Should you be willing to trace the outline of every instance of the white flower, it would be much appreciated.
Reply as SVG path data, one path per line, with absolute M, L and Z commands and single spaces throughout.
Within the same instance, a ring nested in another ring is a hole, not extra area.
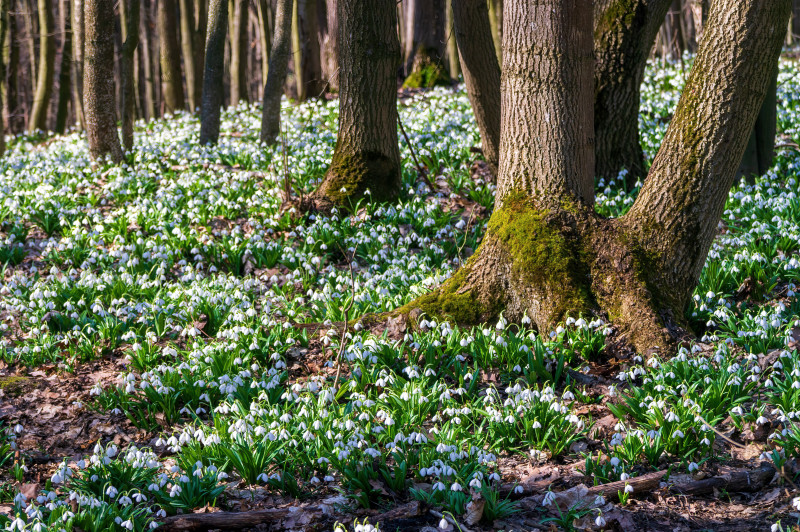
M 547 491 L 549 492 L 546 492 L 542 503 L 544 506 L 548 506 L 552 504 L 553 503 L 555 499 L 555 495 L 556 494 L 551 491 Z
M 595 520 L 595 522 L 596 526 L 600 527 L 604 527 L 606 524 L 606 522 L 602 515 L 602 513 L 600 513 Z

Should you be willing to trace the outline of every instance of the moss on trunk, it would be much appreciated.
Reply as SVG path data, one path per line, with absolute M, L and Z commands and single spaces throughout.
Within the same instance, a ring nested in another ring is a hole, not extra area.
M 394 161 L 379 152 L 362 152 L 354 154 L 345 154 L 335 151 L 330 167 L 322 184 L 316 194 L 324 197 L 334 204 L 345 207 L 368 194 L 373 201 L 392 201 L 396 198 L 400 183 L 399 169 Z

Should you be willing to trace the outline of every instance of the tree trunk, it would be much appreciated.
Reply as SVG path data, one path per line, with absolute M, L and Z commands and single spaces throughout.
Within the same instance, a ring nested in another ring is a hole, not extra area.
M 200 144 L 216 144 L 219 136 L 221 108 L 223 104 L 224 88 L 223 84 L 225 39 L 227 27 L 228 7 L 227 0 L 209 0 L 208 30 L 205 51 L 205 62 L 203 83 L 201 117 Z
M 72 0 L 72 57 L 73 61 L 72 82 L 73 99 L 75 103 L 75 107 L 76 121 L 79 127 L 84 127 L 83 98 L 83 74 L 84 52 L 84 4 L 83 0 Z
M 266 0 L 258 0 L 257 4 L 258 16 L 258 24 L 261 53 L 262 67 L 262 75 L 261 86 L 266 85 L 269 67 L 269 61 L 271 53 L 271 38 L 272 34 L 271 27 L 272 13 L 270 3 Z
M 542 333 L 550 330 L 568 315 L 596 312 L 611 320 L 640 353 L 670 346 L 674 337 L 682 334 L 683 314 L 706 258 L 729 191 L 780 50 L 791 0 L 714 0 L 700 48 L 676 112 L 640 194 L 628 214 L 617 220 L 602 219 L 592 208 L 593 145 L 592 72 L 590 0 L 578 0 L 529 3 L 522 0 L 507 0 L 504 16 L 501 155 L 495 208 L 480 248 L 442 287 L 398 310 L 409 313 L 414 308 L 463 323 L 480 323 L 504 313 L 505 319 L 520 320 L 527 314 Z
M 336 18 L 337 8 L 337 0 L 321 0 L 325 8 L 325 16 L 321 18 L 320 22 L 321 64 L 322 76 L 326 84 L 329 91 L 334 92 L 338 91 L 338 47 L 337 43 L 338 27 L 338 22 Z
M 267 81 L 264 88 L 261 131 L 260 136 L 261 141 L 269 145 L 274 145 L 277 141 L 280 131 L 280 113 L 281 99 L 288 69 L 288 63 L 291 50 L 291 32 L 293 5 L 293 0 L 278 0 L 275 21 L 275 27 L 271 53 L 269 63 Z
M 195 69 L 195 33 L 196 31 L 193 2 L 190 0 L 180 0 L 180 13 L 181 45 L 187 90 L 187 97 L 190 111 L 193 112 L 197 109 L 199 101 L 198 86 L 196 82 L 197 75 Z
M 124 36 L 124 41 L 122 53 L 122 142 L 125 152 L 132 152 L 134 139 L 135 105 L 136 92 L 134 82 L 134 54 L 138 45 L 139 35 L 140 4 L 139 0 L 130 0 L 130 4 L 127 4 L 128 0 L 121 0 L 121 12 L 126 13 L 123 18 Z
M 36 79 L 36 87 L 29 124 L 30 131 L 47 129 L 47 115 L 53 88 L 55 65 L 55 57 L 54 20 L 51 0 L 38 0 L 38 11 L 40 40 L 38 73 Z
M 171 113 L 185 108 L 185 102 L 181 72 L 180 55 L 177 33 L 176 4 L 175 0 L 159 0 L 157 13 L 162 85 L 162 91 L 167 112 Z
M 503 0 L 488 0 L 488 5 L 489 17 L 493 40 L 498 63 L 502 68 L 502 26 L 503 4 Z
M 230 78 L 231 104 L 235 106 L 241 101 L 248 102 L 248 95 L 246 78 L 247 64 L 247 50 L 248 4 L 247 0 L 230 0 L 229 7 L 233 7 L 230 23 L 231 32 L 230 39 L 231 43 Z
M 9 8 L 10 0 L 0 0 L 0 43 L 6 43 L 7 32 L 9 21 Z M 5 138 L 5 127 L 2 115 L 0 112 L 0 156 L 4 155 L 6 147 Z M 5 58 L 0 55 L 0 80 L 5 80 L 6 76 L 6 69 Z M 0 111 L 3 107 L 3 103 L 1 98 L 0 101 Z
M 453 0 L 453 17 L 455 34 L 468 95 L 479 129 L 484 157 L 495 174 L 499 164 L 500 125 L 501 121 L 500 98 L 500 69 L 496 59 L 486 0 Z
M 9 133 L 16 134 L 22 131 L 25 126 L 22 116 L 19 98 L 20 90 L 19 83 L 20 61 L 19 24 L 19 18 L 15 13 L 12 17 L 9 12 L 8 19 L 8 69 L 7 101 L 6 103 Z
M 450 77 L 453 82 L 457 82 L 461 72 L 459 58 L 458 48 L 454 30 L 453 0 L 446 0 L 446 18 L 445 29 L 446 49 L 449 67 L 449 71 Z
M 774 66 L 771 82 L 757 118 L 741 163 L 739 169 L 738 175 L 746 178 L 750 183 L 754 182 L 754 176 L 763 176 L 773 163 L 775 138 L 777 130 L 777 89 L 778 65 L 777 62 Z
M 320 48 L 319 18 L 320 18 L 318 2 L 323 0 L 295 0 L 293 12 L 292 35 L 293 58 L 295 85 L 295 96 L 298 101 L 304 101 L 310 98 L 319 96 L 326 90 L 326 84 L 323 78 Z
M 450 83 L 450 77 L 446 71 L 445 44 L 446 0 L 406 0 L 406 22 L 405 49 L 404 53 L 406 78 L 403 86 L 409 88 L 426 88 L 438 85 L 446 85 Z
M 401 184 L 400 161 L 397 133 L 396 74 L 400 56 L 400 49 L 396 31 L 397 24 L 395 0 L 338 0 L 340 81 L 340 109 L 337 141 L 330 167 L 312 199 L 316 207 L 324 209 L 333 204 L 347 207 L 370 191 L 370 199 L 377 201 L 390 201 L 397 197 Z
M 144 113 L 146 118 L 150 120 L 158 116 L 156 109 L 156 96 L 155 65 L 152 58 L 151 33 L 150 28 L 149 15 L 150 11 L 146 6 L 145 12 L 140 22 L 140 33 L 143 39 L 142 46 L 142 65 L 144 76 Z
M 659 29 L 670 5 L 670 0 L 633 0 L 621 7 L 617 0 L 594 0 L 594 48 L 596 63 L 594 74 L 595 84 L 595 176 L 615 180 L 623 168 L 628 171 L 626 181 L 631 188 L 638 179 L 645 176 L 645 161 L 639 138 L 638 116 L 640 100 L 640 87 L 642 83 L 647 60 Z
M 59 93 L 57 109 L 55 131 L 62 135 L 66 129 L 71 93 L 72 46 L 72 35 L 69 10 L 70 0 L 62 0 L 61 7 L 61 25 L 63 37 L 59 78 Z
M 114 25 L 114 0 L 85 0 L 85 40 L 84 91 L 84 108 L 88 143 L 91 156 L 95 159 L 108 155 L 116 164 L 122 160 L 122 152 L 116 127 L 116 108 L 114 92 L 114 47 L 113 32 L 107 31 Z

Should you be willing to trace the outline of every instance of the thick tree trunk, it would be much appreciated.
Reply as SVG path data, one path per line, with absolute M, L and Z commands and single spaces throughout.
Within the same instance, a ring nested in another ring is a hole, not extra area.
M 398 310 L 411 313 L 412 308 L 465 323 L 480 323 L 503 313 L 508 320 L 519 320 L 526 315 L 545 333 L 570 314 L 597 312 L 611 320 L 634 347 L 642 353 L 669 346 L 682 331 L 683 314 L 704 263 L 738 166 L 778 56 L 791 0 L 717 0 L 712 3 L 709 21 L 687 85 L 643 188 L 629 213 L 617 220 L 603 219 L 592 210 L 593 136 L 591 26 L 589 0 L 539 2 L 533 6 L 521 0 L 506 0 L 503 57 L 501 154 L 495 210 L 479 250 L 442 287 Z
M 116 109 L 114 91 L 114 48 L 113 33 L 107 30 L 114 25 L 114 0 L 85 0 L 85 40 L 84 91 L 84 108 L 88 143 L 91 156 L 95 159 L 108 155 L 116 164 L 122 160 L 122 152 L 116 127 Z
M 319 28 L 319 2 L 325 0 L 296 0 L 293 15 L 292 39 L 296 92 L 295 96 L 298 101 L 304 101 L 311 98 L 320 96 L 326 90 L 326 85 L 322 71 Z
M 235 106 L 241 101 L 248 102 L 248 96 L 246 74 L 248 66 L 247 61 L 248 56 L 247 52 L 248 2 L 244 0 L 230 0 L 229 7 L 233 7 L 233 12 L 229 13 L 231 17 L 230 24 L 231 31 L 230 40 L 231 44 L 230 75 L 231 104 Z
M 135 104 L 136 92 L 134 82 L 134 54 L 138 46 L 139 36 L 140 2 L 136 0 L 131 0 L 129 5 L 127 0 L 121 0 L 121 12 L 125 13 L 122 21 L 124 29 L 124 41 L 122 53 L 122 146 L 126 152 L 132 151 L 134 138 Z
M 455 35 L 468 94 L 480 133 L 484 158 L 496 174 L 499 163 L 500 126 L 501 121 L 500 100 L 500 70 L 495 54 L 486 0 L 453 0 L 453 16 Z
M 638 119 L 640 92 L 647 60 L 659 29 L 670 4 L 670 0 L 632 0 L 621 9 L 619 0 L 594 0 L 595 25 L 594 29 L 595 73 L 595 176 L 610 179 L 616 178 L 622 169 L 627 169 L 627 184 L 632 187 L 638 179 L 645 176 L 645 161 L 639 138 Z
M 73 62 L 72 81 L 72 89 L 75 106 L 76 121 L 80 127 L 84 127 L 83 104 L 83 73 L 84 51 L 84 4 L 83 0 L 72 0 L 72 58 Z
M 262 120 L 260 137 L 261 141 L 269 145 L 274 145 L 277 141 L 280 131 L 280 113 L 281 99 L 288 69 L 289 58 L 291 51 L 291 35 L 293 0 L 278 0 L 275 21 L 275 27 L 271 53 L 269 63 L 267 81 L 264 88 L 262 114 Z
M 431 87 L 442 84 L 450 84 L 450 77 L 446 72 L 445 41 L 445 0 L 406 0 L 405 48 L 404 53 L 406 78 L 404 82 L 404 87 L 412 88 Z
M 36 79 L 36 87 L 29 124 L 30 131 L 47 129 L 47 114 L 52 94 L 55 70 L 55 59 L 56 45 L 54 37 L 54 21 L 52 0 L 38 0 L 38 11 L 40 40 L 38 73 Z
M 209 0 L 208 30 L 205 51 L 205 62 L 203 83 L 201 117 L 200 144 L 214 144 L 218 141 L 220 125 L 220 116 L 224 93 L 223 77 L 224 73 L 224 55 L 227 25 L 228 10 L 227 0 Z
M 396 198 L 400 188 L 400 158 L 397 135 L 396 74 L 400 56 L 400 49 L 396 31 L 397 24 L 395 0 L 338 0 L 340 81 L 340 111 L 337 141 L 330 168 L 312 199 L 316 207 L 324 209 L 333 204 L 347 207 L 370 191 L 370 198 L 377 201 L 388 201 Z
M 68 115 L 71 92 L 72 46 L 72 33 L 70 25 L 70 17 L 69 12 L 70 0 L 62 0 L 60 13 L 61 19 L 60 24 L 63 36 L 59 77 L 59 92 L 57 108 L 55 131 L 61 135 L 65 132 Z
M 185 108 L 185 102 L 181 72 L 180 55 L 177 33 L 176 0 L 159 0 L 157 14 L 160 51 L 160 59 L 162 83 L 162 91 L 167 112 L 174 112 Z

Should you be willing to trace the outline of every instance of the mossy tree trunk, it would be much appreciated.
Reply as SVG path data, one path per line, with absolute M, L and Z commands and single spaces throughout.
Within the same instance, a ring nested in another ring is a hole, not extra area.
M 29 123 L 29 131 L 47 129 L 48 110 L 52 94 L 54 82 L 56 45 L 54 35 L 55 26 L 54 21 L 52 0 L 38 0 L 39 38 L 40 47 L 39 48 L 38 73 L 36 77 L 36 85 Z
M 609 179 L 616 178 L 622 169 L 628 170 L 627 180 L 629 187 L 645 175 L 645 160 L 639 139 L 638 116 L 640 100 L 640 87 L 643 81 L 646 62 L 670 4 L 670 0 L 594 0 L 594 48 L 596 63 L 594 75 L 595 83 L 595 175 Z
M 642 190 L 628 214 L 614 221 L 600 217 L 593 210 L 593 62 L 590 0 L 549 1 L 530 4 L 522 0 L 506 0 L 504 15 L 501 150 L 495 210 L 479 250 L 443 286 L 400 310 L 409 313 L 413 308 L 464 323 L 476 323 L 495 318 L 501 310 L 510 321 L 530 317 L 542 332 L 550 330 L 568 315 L 595 313 L 608 317 L 640 353 L 668 346 L 683 333 L 683 314 L 708 253 L 741 157 L 770 81 L 773 66 L 779 54 L 790 9 L 790 0 L 714 0 L 702 43 L 674 117 Z
M 223 78 L 224 74 L 224 61 L 225 39 L 227 28 L 228 5 L 227 0 L 209 0 L 208 30 L 205 48 L 205 60 L 202 97 L 200 144 L 214 144 L 218 141 L 224 92 Z
M 340 109 L 337 142 L 330 166 L 323 181 L 311 198 L 317 208 L 325 209 L 333 204 L 347 207 L 370 191 L 371 199 L 378 201 L 390 201 L 397 197 L 400 187 L 400 157 L 397 134 L 396 73 L 400 58 L 400 48 L 396 31 L 397 25 L 395 0 L 338 0 L 340 81 Z
M 134 81 L 134 56 L 139 40 L 140 1 L 136 0 L 121 0 L 120 12 L 125 14 L 120 23 L 124 29 L 122 55 L 122 144 L 125 151 L 129 153 L 133 149 L 135 113 L 135 107 L 136 89 Z
M 108 155 L 116 164 L 122 160 L 122 152 L 116 126 L 116 112 L 114 78 L 114 35 L 107 29 L 114 26 L 114 0 L 85 0 L 85 53 L 84 76 L 84 109 L 88 144 L 91 156 L 95 159 Z
M 231 104 L 235 106 L 241 101 L 245 102 L 249 100 L 246 77 L 248 66 L 248 41 L 247 36 L 249 8 L 249 3 L 245 0 L 231 0 L 229 4 L 230 14 L 230 41 L 231 45 L 230 66 L 230 84 Z
M 449 84 L 450 76 L 447 72 L 447 65 L 445 44 L 446 0 L 406 0 L 406 18 L 404 42 L 405 46 L 404 54 L 406 78 L 402 86 L 410 88 L 423 88 Z
M 501 121 L 500 102 L 500 70 L 496 57 L 489 16 L 487 0 L 452 0 L 454 28 L 460 60 L 469 99 L 474 112 L 481 139 L 483 155 L 495 174 L 499 164 L 500 126 Z
M 280 131 L 280 109 L 282 95 L 288 69 L 289 58 L 291 51 L 291 32 L 293 5 L 294 0 L 278 0 L 275 19 L 275 28 L 268 70 L 267 81 L 264 88 L 262 114 L 262 120 L 260 137 L 261 141 L 269 145 L 276 144 Z
M 160 50 L 160 58 L 162 85 L 162 91 L 167 112 L 174 112 L 185 108 L 185 100 L 180 60 L 180 50 L 177 33 L 178 26 L 176 13 L 177 5 L 175 0 L 159 0 L 157 15 Z

